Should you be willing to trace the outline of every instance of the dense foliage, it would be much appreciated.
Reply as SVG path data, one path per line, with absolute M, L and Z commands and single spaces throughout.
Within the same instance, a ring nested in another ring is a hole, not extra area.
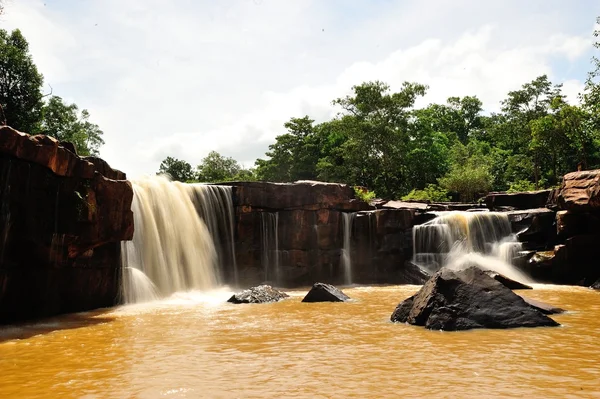
M 279 182 L 310 179 L 341 182 L 373 190 L 379 197 L 424 200 L 438 200 L 458 199 L 471 202 L 490 190 L 528 190 L 556 186 L 564 173 L 579 169 L 600 168 L 600 59 L 593 57 L 593 66 L 578 104 L 570 104 L 563 94 L 561 85 L 555 84 L 545 75 L 524 83 L 520 89 L 508 92 L 498 112 L 486 113 L 482 103 L 476 96 L 450 97 L 445 104 L 431 104 L 422 108 L 415 107 L 416 101 L 427 93 L 428 87 L 420 83 L 406 82 L 396 91 L 383 82 L 366 82 L 353 87 L 350 95 L 333 100 L 333 105 L 340 111 L 335 118 L 318 124 L 308 116 L 291 118 L 284 126 L 287 132 L 278 136 L 263 159 L 257 159 L 255 171 L 247 171 L 246 178 Z M 207 181 L 233 180 L 241 170 L 235 161 L 213 152 L 199 165 L 197 179 Z
M 33 134 L 45 134 L 56 138 L 62 141 L 68 141 L 73 143 L 79 154 L 84 155 L 97 155 L 99 148 L 104 142 L 102 138 L 103 133 L 98 126 L 89 121 L 89 112 L 85 109 L 80 112 L 76 104 L 66 104 L 60 97 L 42 94 L 43 76 L 38 71 L 29 52 L 29 44 L 18 29 L 10 33 L 0 28 L 0 124 L 6 124 L 18 130 Z

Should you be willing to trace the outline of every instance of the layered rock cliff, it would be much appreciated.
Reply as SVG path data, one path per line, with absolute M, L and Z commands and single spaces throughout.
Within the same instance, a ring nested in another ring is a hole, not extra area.
M 131 210 L 133 191 L 123 173 L 112 169 L 102 159 L 78 157 L 70 143 L 62 143 L 48 136 L 31 136 L 8 127 L 0 127 L 0 323 L 111 306 L 118 303 L 121 273 L 120 264 L 120 241 L 132 239 L 133 231 L 133 216 Z

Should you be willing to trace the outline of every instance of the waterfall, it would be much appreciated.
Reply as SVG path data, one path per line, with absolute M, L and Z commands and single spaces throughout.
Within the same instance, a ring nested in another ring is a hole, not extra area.
M 512 261 L 521 247 L 512 231 L 507 214 L 494 212 L 440 212 L 438 217 L 422 225 L 413 226 L 413 262 L 427 272 L 431 274 L 443 267 L 459 269 L 475 265 L 483 269 L 492 270 L 502 274 L 512 279 L 523 282 L 530 282 L 529 278 L 512 265 Z
M 344 284 L 348 285 L 352 284 L 352 269 L 351 246 L 351 241 L 352 227 L 353 223 L 356 213 L 342 213 L 343 240 L 342 257 L 341 257 L 344 274 Z
M 265 282 L 280 284 L 279 277 L 280 258 L 278 238 L 278 228 L 279 216 L 278 212 L 261 212 L 261 230 L 262 252 L 261 261 L 265 275 Z
M 166 177 L 156 176 L 142 179 L 132 182 L 134 194 L 132 205 L 135 229 L 133 240 L 122 243 L 123 301 L 129 303 L 171 294 L 178 291 L 197 289 L 204 290 L 215 287 L 219 281 L 216 273 L 218 257 L 213 240 L 207 227 L 195 208 L 190 186 L 179 182 L 170 182 Z
M 239 281 L 235 252 L 234 231 L 234 214 L 232 190 L 231 186 L 224 186 L 200 184 L 190 184 L 186 186 L 193 199 L 197 212 L 206 225 L 214 242 L 217 255 L 217 263 L 220 267 L 222 281 L 230 281 L 237 285 Z

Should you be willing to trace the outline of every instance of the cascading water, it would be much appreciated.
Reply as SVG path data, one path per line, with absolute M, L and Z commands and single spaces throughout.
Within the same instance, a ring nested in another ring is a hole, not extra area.
M 352 227 L 353 223 L 356 213 L 342 213 L 343 240 L 342 257 L 341 256 L 343 271 L 344 269 L 344 283 L 348 285 L 352 284 L 352 269 L 351 246 L 351 241 Z
M 512 279 L 523 282 L 531 282 L 529 278 L 512 265 L 512 261 L 522 246 L 512 232 L 510 223 L 506 214 L 494 212 L 441 212 L 438 217 L 424 224 L 413 227 L 413 262 L 429 273 L 433 273 L 443 267 L 459 269 L 475 265 L 483 269 L 492 270 L 502 274 Z
M 238 272 L 235 253 L 234 232 L 234 212 L 232 196 L 232 188 L 229 186 L 224 186 L 200 184 L 188 184 L 186 187 L 194 201 L 194 203 L 199 215 L 207 226 L 216 248 L 218 260 L 221 272 L 221 279 L 224 281 L 232 281 L 236 286 L 238 283 Z
M 261 212 L 261 228 L 262 256 L 261 261 L 265 275 L 265 281 L 276 284 L 280 284 L 279 277 L 280 258 L 278 236 L 278 228 L 279 216 L 278 212 Z
M 165 177 L 157 176 L 145 178 L 132 182 L 134 194 L 132 205 L 135 229 L 133 241 L 122 242 L 123 290 L 123 302 L 128 303 L 144 301 L 171 294 L 178 291 L 197 289 L 203 290 L 214 288 L 219 281 L 216 273 L 218 257 L 210 232 L 195 208 L 189 185 L 177 182 L 171 182 Z

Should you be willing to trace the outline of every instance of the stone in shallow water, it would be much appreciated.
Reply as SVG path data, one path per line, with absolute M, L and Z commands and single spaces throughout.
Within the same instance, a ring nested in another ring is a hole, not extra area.
M 235 294 L 227 302 L 238 304 L 247 303 L 265 303 L 276 302 L 289 297 L 286 293 L 279 291 L 268 285 L 259 285 Z
M 508 288 L 512 290 L 519 289 L 532 289 L 532 287 L 527 285 L 511 279 L 501 274 L 490 270 L 484 272 L 490 277 L 494 279 L 502 284 Z
M 536 300 L 521 296 L 525 302 L 526 302 L 531 306 L 541 312 L 545 314 L 558 314 L 563 313 L 566 311 L 564 309 Z
M 439 271 L 428 280 L 419 292 L 398 305 L 391 317 L 392 322 L 405 322 L 435 330 L 445 330 L 449 331 L 479 328 L 504 328 L 550 326 L 558 326 L 559 324 L 528 304 L 522 298 L 478 268 L 473 267 L 460 271 L 445 269 Z
M 303 299 L 302 302 L 345 302 L 351 299 L 346 295 L 339 289 L 332 285 L 323 283 L 315 283 L 311 289 Z

